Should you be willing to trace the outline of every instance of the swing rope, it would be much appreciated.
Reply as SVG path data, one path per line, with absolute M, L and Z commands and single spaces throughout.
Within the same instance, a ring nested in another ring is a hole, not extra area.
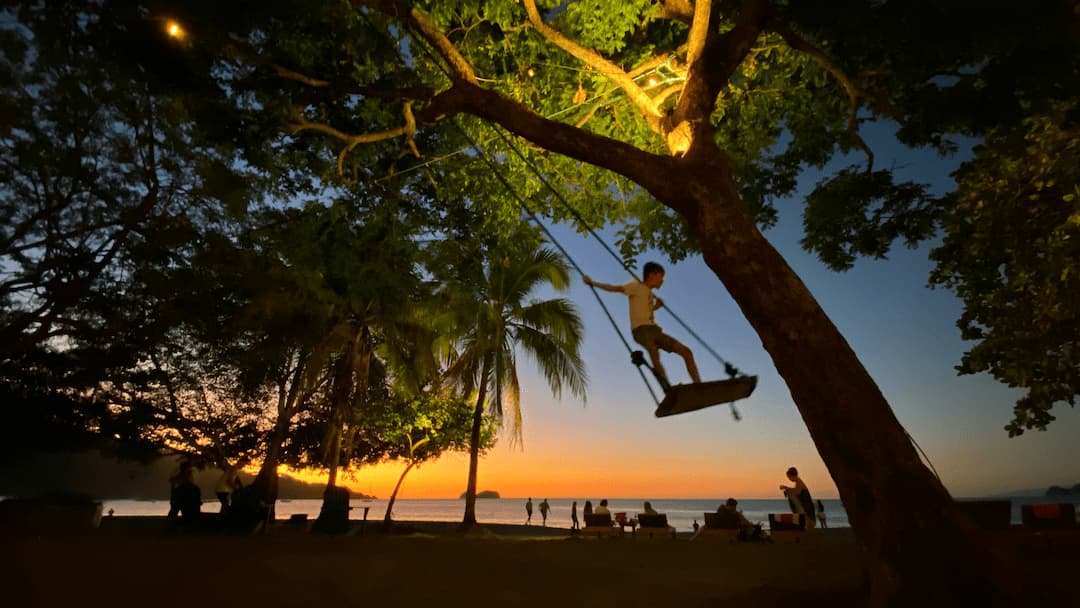
M 498 125 L 492 127 L 510 150 L 521 160 L 562 205 L 602 246 L 629 275 L 636 280 L 641 280 L 635 273 L 592 227 L 575 208 L 522 153 Z M 703 339 L 692 329 L 665 303 L 663 307 L 673 319 L 713 356 L 724 368 L 726 373 L 733 378 L 741 372 L 733 365 L 722 357 Z
M 523 208 L 551 241 L 582 276 L 586 276 L 580 267 L 566 249 L 562 247 L 523 198 L 511 185 L 490 157 L 464 129 L 455 114 L 453 124 L 483 159 L 507 191 Z M 525 158 L 518 149 L 496 125 L 494 129 L 507 145 L 530 169 L 575 218 L 634 279 L 640 281 L 638 277 L 592 228 L 569 202 L 559 193 L 533 164 Z M 654 401 L 659 408 L 659 402 L 653 389 L 641 368 L 645 363 L 642 355 L 636 355 L 594 286 L 589 285 L 590 289 L 624 346 L 631 355 L 631 359 Z M 721 357 L 680 319 L 674 312 L 668 309 L 669 313 L 713 356 L 724 366 L 726 372 L 733 377 L 738 373 L 737 369 Z M 420 47 L 433 63 L 438 66 L 447 78 L 454 80 L 446 66 L 436 58 L 433 52 L 421 38 Z M 741 420 L 741 416 L 732 401 L 730 405 L 732 415 L 736 421 Z M 659 374 L 650 368 L 665 391 L 669 388 L 665 382 L 661 382 Z
M 488 154 L 465 130 L 460 124 L 457 116 L 453 116 L 452 123 L 469 143 L 491 170 L 491 172 L 543 232 L 548 239 L 560 252 L 580 275 L 586 276 L 582 269 L 576 261 L 543 223 L 521 195 L 514 189 Z M 589 288 L 624 346 L 633 359 L 634 350 L 626 338 L 595 287 L 590 285 Z M 659 406 L 659 401 L 650 383 L 639 365 L 635 365 L 637 370 L 655 403 Z

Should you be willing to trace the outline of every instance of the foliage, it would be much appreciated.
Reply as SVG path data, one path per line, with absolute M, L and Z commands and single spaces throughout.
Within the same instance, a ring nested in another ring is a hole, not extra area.
M 447 375 L 468 393 L 486 385 L 491 393 L 486 405 L 495 418 L 509 425 L 512 437 L 520 439 L 521 418 L 517 357 L 518 348 L 533 359 L 557 397 L 565 387 L 574 395 L 583 395 L 587 379 L 578 351 L 584 330 L 574 304 L 562 298 L 537 299 L 538 292 L 543 286 L 565 291 L 569 286 L 569 266 L 554 250 L 538 246 L 535 234 L 525 229 L 500 248 L 487 254 L 484 266 L 475 268 L 481 275 L 474 275 L 471 282 L 450 283 L 444 293 L 462 331 Z
M 931 255 L 937 265 L 930 282 L 954 290 L 964 302 L 964 311 L 958 323 L 964 338 L 976 342 L 957 368 L 962 373 L 990 372 L 997 380 L 1028 391 L 1016 404 L 1013 420 L 1006 427 L 1011 437 L 1030 429 L 1044 430 L 1054 417 L 1050 412 L 1055 403 L 1066 402 L 1073 406 L 1080 391 L 1080 200 L 1080 125 L 1076 105 L 1058 104 L 1051 112 L 1028 117 L 1020 127 L 995 130 L 975 152 L 975 157 L 957 172 L 958 188 L 942 221 L 947 235 Z

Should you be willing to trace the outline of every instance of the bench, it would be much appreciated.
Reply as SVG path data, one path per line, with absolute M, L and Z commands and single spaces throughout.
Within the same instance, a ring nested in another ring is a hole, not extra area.
M 660 539 L 667 538 L 676 538 L 676 529 L 668 525 L 666 514 L 638 514 L 637 521 L 639 526 L 636 535 L 639 537 L 643 536 L 649 539 L 656 538 Z

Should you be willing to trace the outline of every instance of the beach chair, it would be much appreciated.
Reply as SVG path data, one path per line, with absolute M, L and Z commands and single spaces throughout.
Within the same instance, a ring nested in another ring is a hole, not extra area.
M 643 514 L 639 513 L 637 516 L 638 527 L 635 536 L 638 538 L 643 537 L 647 539 L 651 539 L 655 538 L 659 539 L 676 538 L 676 531 L 674 527 L 668 525 L 666 514 Z
M 1044 541 L 1047 545 L 1054 544 L 1064 544 L 1075 545 L 1080 544 L 1080 525 L 1078 525 L 1075 506 L 1071 503 L 1044 503 L 1021 505 L 1021 514 L 1022 524 L 1024 528 L 1032 531 L 1034 535 Z
M 627 513 L 625 512 L 617 512 L 615 515 L 615 523 L 619 526 L 621 534 L 625 535 L 625 531 L 627 527 L 630 527 L 632 536 L 635 534 L 638 523 L 637 519 L 628 518 Z
M 736 542 L 739 536 L 740 528 L 740 522 L 736 514 L 725 511 L 703 513 L 703 524 L 690 540 L 698 540 L 703 539 Z
M 1021 517 L 1024 526 L 1039 529 L 1073 529 L 1077 527 L 1076 513 L 1075 506 L 1070 503 L 1047 503 L 1045 504 L 1027 504 L 1021 506 Z
M 791 542 L 798 543 L 806 541 L 810 538 L 807 531 L 807 520 L 805 516 L 801 514 L 794 514 L 790 513 L 776 514 L 770 513 L 768 516 L 770 532 L 770 538 L 775 542 Z
M 610 513 L 599 514 L 593 513 L 584 516 L 585 525 L 580 531 L 582 535 L 612 536 L 616 529 Z

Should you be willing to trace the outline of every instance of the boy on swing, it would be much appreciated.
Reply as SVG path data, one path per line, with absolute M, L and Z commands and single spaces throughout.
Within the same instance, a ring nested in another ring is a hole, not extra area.
M 689 348 L 670 336 L 664 333 L 654 320 L 654 311 L 663 305 L 662 300 L 653 294 L 651 290 L 659 288 L 663 284 L 665 273 L 663 267 L 654 262 L 648 262 L 644 265 L 642 281 L 635 279 L 623 285 L 611 285 L 593 281 L 589 276 L 583 276 L 584 282 L 588 285 L 607 291 L 627 294 L 629 302 L 629 312 L 633 339 L 648 351 L 654 372 L 668 384 L 666 373 L 661 363 L 659 353 L 661 349 L 682 356 L 694 384 L 701 381 L 693 355 Z

